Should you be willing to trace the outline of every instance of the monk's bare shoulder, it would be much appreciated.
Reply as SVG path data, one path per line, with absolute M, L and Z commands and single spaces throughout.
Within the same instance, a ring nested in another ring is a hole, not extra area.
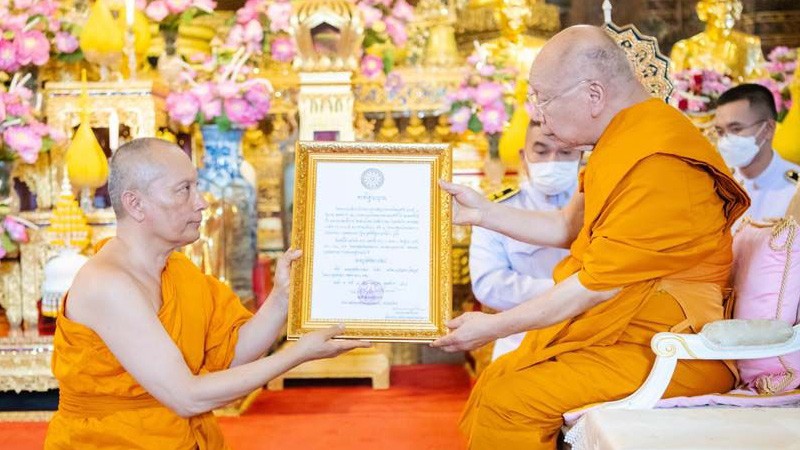
M 69 291 L 66 307 L 67 317 L 71 320 L 93 328 L 95 324 L 104 320 L 106 315 L 120 313 L 119 308 L 133 307 L 141 303 L 142 291 L 132 276 L 118 261 L 101 251 L 87 262 L 77 274 Z M 122 301 L 128 298 L 135 301 Z

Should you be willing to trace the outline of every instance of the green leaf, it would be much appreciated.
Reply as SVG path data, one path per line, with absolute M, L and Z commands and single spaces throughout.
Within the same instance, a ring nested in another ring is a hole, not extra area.
M 393 69 L 395 62 L 395 51 L 391 48 L 387 48 L 383 53 L 383 58 L 382 56 L 383 64 L 383 70 L 386 75 Z
M 232 126 L 231 122 L 228 117 L 224 114 L 221 115 L 215 118 L 214 123 L 218 126 L 221 131 L 226 131 L 230 130 Z
M 44 137 L 42 140 L 42 146 L 40 150 L 40 152 L 46 152 L 50 150 L 53 146 L 54 142 L 50 137 Z
M 482 123 L 479 119 L 476 114 L 473 114 L 470 118 L 469 122 L 468 123 L 468 129 L 473 132 L 478 133 L 482 131 L 483 131 Z
M 188 24 L 198 15 L 200 14 L 197 13 L 201 13 L 203 12 L 195 8 L 191 8 L 183 12 L 180 16 L 180 24 Z
M 76 63 L 82 61 L 84 57 L 83 51 L 79 49 L 73 53 L 67 54 L 62 53 L 57 55 L 57 59 L 64 62 L 69 63 Z
M 16 250 L 16 244 L 12 240 L 9 235 L 7 231 L 3 230 L 2 234 L 0 234 L 0 243 L 7 253 L 10 253 Z

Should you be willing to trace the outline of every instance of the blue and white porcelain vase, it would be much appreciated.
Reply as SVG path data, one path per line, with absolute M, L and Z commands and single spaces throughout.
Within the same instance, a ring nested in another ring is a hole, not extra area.
M 201 191 L 209 193 L 219 201 L 219 211 L 211 213 L 222 214 L 222 240 L 220 248 L 224 262 L 222 277 L 243 301 L 253 299 L 252 276 L 257 254 L 256 235 L 256 200 L 254 187 L 243 178 L 240 169 L 242 161 L 241 144 L 243 129 L 220 130 L 216 125 L 206 125 L 201 128 L 205 148 L 203 168 L 199 172 L 199 187 Z

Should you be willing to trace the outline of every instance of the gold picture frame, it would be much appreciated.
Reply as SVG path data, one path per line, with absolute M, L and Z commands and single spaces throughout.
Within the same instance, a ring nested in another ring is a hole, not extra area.
M 439 187 L 438 180 L 452 178 L 452 152 L 448 144 L 415 144 L 348 142 L 300 142 L 296 146 L 292 247 L 303 250 L 303 255 L 292 265 L 287 337 L 294 340 L 309 332 L 342 323 L 347 327 L 342 337 L 380 342 L 430 342 L 447 333 L 446 323 L 452 315 L 451 250 L 451 196 Z M 414 295 L 427 290 L 427 298 Z

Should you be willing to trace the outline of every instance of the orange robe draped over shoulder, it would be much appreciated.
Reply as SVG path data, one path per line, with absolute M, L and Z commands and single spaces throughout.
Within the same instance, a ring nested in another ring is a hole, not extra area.
M 554 449 L 564 412 L 594 403 L 615 400 L 630 394 L 643 383 L 655 358 L 648 344 L 657 331 L 698 331 L 704 323 L 723 318 L 722 292 L 728 281 L 732 257 L 730 226 L 749 206 L 749 198 L 734 180 L 716 150 L 681 113 L 655 98 L 640 103 L 618 113 L 601 136 L 582 175 L 581 188 L 585 195 L 584 223 L 565 260 L 553 271 L 556 283 L 576 273 L 583 286 L 596 291 L 623 288 L 618 295 L 576 317 L 544 329 L 528 332 L 520 348 L 489 366 L 475 386 L 460 424 L 473 449 Z M 692 395 L 729 390 L 734 375 L 719 361 L 680 362 L 666 396 Z
M 97 334 L 90 329 L 65 317 L 62 312 L 57 319 L 52 370 L 59 382 L 60 392 L 59 408 L 49 425 L 44 449 L 105 449 L 175 449 L 226 449 L 217 421 L 211 412 L 187 419 L 182 418 L 153 398 L 121 365 Z M 188 367 L 194 375 L 227 369 L 233 359 L 240 327 L 252 316 L 229 288 L 214 278 L 203 274 L 190 260 L 180 253 L 175 252 L 169 257 L 161 278 L 163 303 L 157 317 L 182 353 Z M 141 358 L 147 358 L 148 348 L 141 348 Z

